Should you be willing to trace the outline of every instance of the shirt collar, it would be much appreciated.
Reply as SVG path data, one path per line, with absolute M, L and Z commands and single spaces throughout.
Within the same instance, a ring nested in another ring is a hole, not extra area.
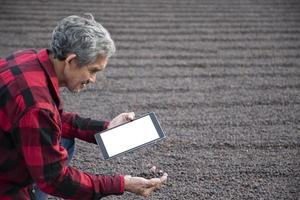
M 49 86 L 50 91 L 54 98 L 55 102 L 60 110 L 62 107 L 62 102 L 60 98 L 60 94 L 59 87 L 58 79 L 53 65 L 49 58 L 49 53 L 47 49 L 42 49 L 42 50 L 38 52 L 38 58 L 40 63 L 42 67 L 46 73 L 50 81 Z

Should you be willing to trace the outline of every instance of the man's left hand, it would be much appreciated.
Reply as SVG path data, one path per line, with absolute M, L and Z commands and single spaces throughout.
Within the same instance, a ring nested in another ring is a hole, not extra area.
M 118 116 L 111 120 L 111 122 L 109 124 L 108 129 L 112 128 L 119 125 L 133 120 L 135 116 L 135 113 L 133 112 L 130 112 L 126 113 L 122 113 L 118 115 Z

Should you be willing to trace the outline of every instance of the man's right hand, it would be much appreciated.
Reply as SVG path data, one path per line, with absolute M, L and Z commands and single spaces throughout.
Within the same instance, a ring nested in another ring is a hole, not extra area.
M 165 173 L 159 178 L 155 178 L 147 179 L 140 177 L 134 177 L 127 175 L 124 178 L 124 182 L 125 191 L 131 192 L 145 197 L 149 196 L 151 192 L 152 192 L 156 189 L 158 189 L 161 185 L 167 181 L 167 173 Z

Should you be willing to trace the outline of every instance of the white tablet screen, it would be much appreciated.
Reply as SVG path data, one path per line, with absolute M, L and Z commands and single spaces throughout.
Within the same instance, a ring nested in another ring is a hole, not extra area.
M 149 115 L 141 118 L 135 121 L 123 125 L 102 133 L 100 135 L 104 145 L 106 148 L 108 156 L 110 157 L 118 154 L 141 145 L 159 138 L 160 137 Z

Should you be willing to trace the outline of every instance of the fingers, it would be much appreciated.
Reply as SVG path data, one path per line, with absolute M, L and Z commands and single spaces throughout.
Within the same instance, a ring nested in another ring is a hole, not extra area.
M 148 196 L 154 191 L 161 187 L 161 185 L 165 183 L 167 181 L 167 177 L 168 175 L 169 174 L 165 173 L 159 178 L 153 178 L 149 180 L 148 181 L 148 185 L 147 190 L 146 188 L 142 194 L 142 196 L 146 197 Z
M 155 189 L 158 188 L 167 181 L 168 175 L 167 173 L 162 172 L 162 170 L 160 170 L 159 173 L 163 175 L 162 176 L 155 178 L 153 178 L 149 179 L 149 187 L 154 187 Z M 156 167 L 154 166 L 149 170 L 152 172 L 156 173 Z
M 149 170 L 151 173 L 155 173 L 156 171 L 156 166 L 152 166 Z
M 133 112 L 129 112 L 127 113 L 122 113 L 117 117 L 120 117 L 123 122 L 133 121 L 132 120 L 134 119 L 135 115 L 135 113 Z
M 128 121 L 132 121 L 134 119 L 135 115 L 135 113 L 134 112 L 130 112 L 128 113 L 124 113 L 125 117 L 125 120 Z
M 111 121 L 108 127 L 108 128 L 112 128 L 114 127 L 122 124 L 133 120 L 135 116 L 135 113 L 134 112 L 130 112 L 128 113 L 124 113 L 120 114 Z
M 151 185 L 153 187 L 160 187 L 160 185 L 161 185 L 167 181 L 168 175 L 169 174 L 165 173 L 159 178 L 154 178 L 150 179 Z
M 164 173 L 162 177 L 160 177 L 161 182 L 164 183 L 167 181 L 168 174 L 166 173 Z
M 124 187 L 126 191 L 132 192 L 136 194 L 141 195 L 145 197 L 149 196 L 151 193 L 161 187 L 161 185 L 165 183 L 167 180 L 168 175 L 167 173 L 163 173 L 162 176 L 161 176 L 157 178 L 146 179 L 141 177 L 133 177 L 129 175 L 125 175 L 124 178 Z

